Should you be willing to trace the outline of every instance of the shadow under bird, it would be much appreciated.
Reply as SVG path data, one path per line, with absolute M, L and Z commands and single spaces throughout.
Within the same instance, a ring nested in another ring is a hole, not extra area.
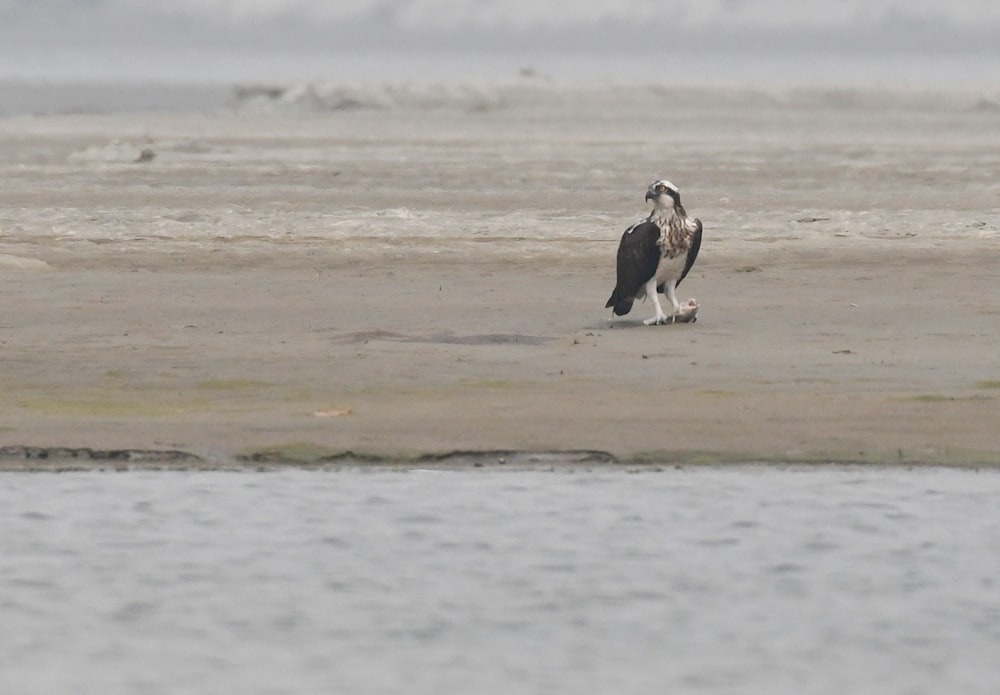
M 661 179 L 650 184 L 645 197 L 647 201 L 653 201 L 653 208 L 648 218 L 629 227 L 622 236 L 617 253 L 617 283 L 605 307 L 612 308 L 615 315 L 622 316 L 629 313 L 635 300 L 651 298 L 655 311 L 654 316 L 642 322 L 646 325 L 656 325 L 695 320 L 698 304 L 691 299 L 683 308 L 676 298 L 676 288 L 687 275 L 697 258 L 702 238 L 702 222 L 698 219 L 688 217 L 681 202 L 678 188 L 669 181 Z M 671 305 L 671 315 L 664 313 L 658 295 L 662 291 Z

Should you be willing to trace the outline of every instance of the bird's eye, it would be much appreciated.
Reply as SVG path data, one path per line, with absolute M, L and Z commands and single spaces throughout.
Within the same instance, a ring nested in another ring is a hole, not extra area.
M 666 191 L 667 190 L 665 185 L 661 184 L 660 184 L 655 187 L 655 191 L 658 193 L 662 193 Z

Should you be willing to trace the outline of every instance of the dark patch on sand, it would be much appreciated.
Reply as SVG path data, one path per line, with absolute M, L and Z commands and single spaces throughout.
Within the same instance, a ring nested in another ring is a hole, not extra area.
M 0 447 L 0 470 L 92 470 L 110 466 L 127 469 L 133 466 L 142 467 L 174 466 L 183 467 L 200 467 L 207 464 L 202 458 L 191 453 L 179 450 L 121 449 L 96 449 L 85 447 L 51 447 L 15 445 Z
M 374 329 L 375 330 L 353 332 L 337 338 L 338 342 L 366 343 L 374 340 L 409 343 L 472 345 L 540 345 L 555 339 L 553 337 L 524 334 L 493 333 L 489 334 L 456 335 L 450 332 L 439 332 L 423 335 L 410 335 L 389 331 Z
M 82 460 L 107 461 L 168 462 L 201 460 L 199 456 L 179 450 L 113 449 L 103 450 L 84 447 L 80 448 L 60 447 L 39 447 L 15 445 L 0 447 L 0 459 Z
M 270 464 L 324 465 L 329 464 L 358 465 L 392 465 L 450 467 L 460 468 L 492 466 L 530 467 L 576 465 L 615 465 L 619 460 L 609 452 L 594 450 L 557 450 L 545 451 L 493 450 L 457 450 L 408 456 L 388 456 L 359 453 L 350 450 L 325 453 L 315 452 L 307 460 L 297 456 L 293 460 L 283 447 L 256 451 L 238 456 L 237 460 L 245 463 Z

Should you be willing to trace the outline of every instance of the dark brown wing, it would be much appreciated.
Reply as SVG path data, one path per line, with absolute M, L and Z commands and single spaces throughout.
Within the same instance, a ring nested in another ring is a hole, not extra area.
M 617 257 L 617 284 L 605 307 L 614 307 L 615 314 L 624 315 L 630 311 L 634 297 L 648 280 L 655 274 L 660 258 L 660 250 L 656 243 L 661 234 L 659 229 L 653 222 L 642 222 L 626 230 L 620 241 Z
M 700 219 L 694 219 L 696 229 L 692 238 L 692 242 L 687 254 L 685 266 L 683 271 L 675 286 L 679 286 L 694 264 L 699 252 L 702 239 L 702 224 Z

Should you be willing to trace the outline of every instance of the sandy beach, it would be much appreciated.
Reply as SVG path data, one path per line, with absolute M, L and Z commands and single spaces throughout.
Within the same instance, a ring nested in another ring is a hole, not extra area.
M 256 108 L 209 114 L 16 116 L 0 120 L 0 288 L 5 304 L 0 323 L 0 439 L 5 467 L 90 465 L 118 455 L 121 465 L 142 464 L 122 451 L 185 452 L 190 465 L 396 459 L 485 451 L 490 462 L 518 452 L 569 452 L 567 460 L 674 463 L 749 461 L 1000 465 L 1000 315 L 996 256 L 1000 239 L 1000 110 L 979 95 L 830 90 L 767 92 L 649 89 L 548 92 L 517 87 L 439 103 L 324 111 Z M 689 213 L 704 220 L 705 239 L 697 265 L 679 291 L 702 306 L 698 323 L 645 328 L 649 304 L 614 322 L 603 306 L 614 284 L 614 253 L 621 230 L 642 214 L 645 185 L 662 175 L 678 185 Z M 150 465 L 171 465 L 168 457 L 149 456 Z

